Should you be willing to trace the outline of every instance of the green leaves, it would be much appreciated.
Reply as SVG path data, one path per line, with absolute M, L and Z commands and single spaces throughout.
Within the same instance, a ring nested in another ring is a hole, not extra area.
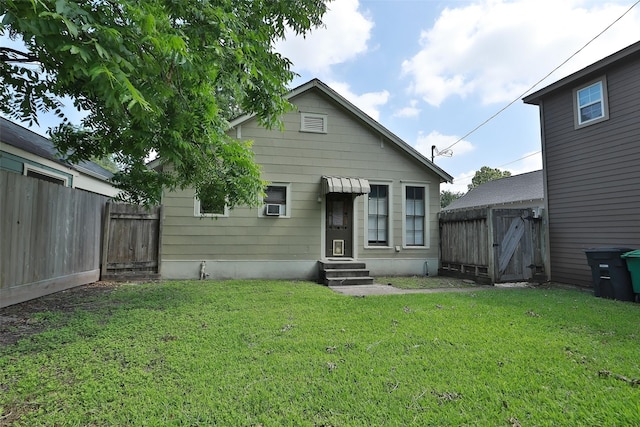
M 471 190 L 476 187 L 482 184 L 493 180 L 511 176 L 511 173 L 508 171 L 503 171 L 497 168 L 492 168 L 484 166 L 479 170 L 477 171 L 472 179 L 472 183 L 468 185 L 468 189 Z
M 464 196 L 465 193 L 460 192 L 456 192 L 447 190 L 443 190 L 440 194 L 441 208 L 445 208 L 455 200 L 463 196 Z
M 272 51 L 273 42 L 284 35 L 285 25 L 303 34 L 319 24 L 326 9 L 325 1 L 316 0 L 214 0 L 207 2 L 192 0 L 117 0 L 90 2 L 63 0 L 9 0 L 0 6 L 5 31 L 24 40 L 25 50 L 38 59 L 38 66 L 0 63 L 0 79 L 5 87 L 0 92 L 0 110 L 12 118 L 37 120 L 38 113 L 58 108 L 62 97 L 71 96 L 76 107 L 88 113 L 79 126 L 62 125 L 51 130 L 60 151 L 76 161 L 116 154 L 123 167 L 115 182 L 128 192 L 129 201 L 159 203 L 162 188 L 194 187 L 199 194 L 214 183 L 225 189 L 230 206 L 258 203 L 256 197 L 263 184 L 249 146 L 226 138 L 227 121 L 241 113 L 255 113 L 264 126 L 281 126 L 279 118 L 290 106 L 284 98 L 287 83 L 293 78 L 289 61 Z M 146 170 L 144 160 L 154 150 L 171 169 Z

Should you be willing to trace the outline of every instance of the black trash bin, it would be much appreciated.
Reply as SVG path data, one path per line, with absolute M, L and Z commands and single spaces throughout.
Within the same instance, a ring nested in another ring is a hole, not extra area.
M 628 248 L 593 248 L 585 250 L 587 261 L 592 271 L 592 278 L 595 296 L 600 297 L 625 301 L 634 301 L 634 294 L 630 275 L 626 265 L 626 261 L 620 255 L 633 250 Z

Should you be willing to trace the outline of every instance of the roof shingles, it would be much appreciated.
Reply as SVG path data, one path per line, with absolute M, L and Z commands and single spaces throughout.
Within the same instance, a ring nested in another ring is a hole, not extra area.
M 542 170 L 536 171 L 490 181 L 479 186 L 472 190 L 443 209 L 443 211 L 481 207 L 523 202 L 535 200 L 541 200 L 544 198 L 543 175 Z

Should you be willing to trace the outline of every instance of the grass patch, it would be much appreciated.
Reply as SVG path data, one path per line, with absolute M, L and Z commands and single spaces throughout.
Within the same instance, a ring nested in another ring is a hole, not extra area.
M 123 286 L 93 302 L 91 308 L 39 316 L 39 321 L 54 319 L 42 332 L 0 349 L 0 425 L 241 425 L 245 426 L 478 425 L 504 426 L 599 425 L 638 425 L 640 421 L 640 353 L 638 343 L 640 305 L 599 299 L 585 293 L 554 289 L 513 289 L 476 292 L 398 295 L 355 298 L 337 294 L 325 287 L 303 282 L 249 281 L 202 281 Z
M 457 288 L 474 287 L 479 285 L 471 281 L 461 279 L 442 276 L 395 276 L 391 277 L 375 277 L 375 283 L 387 285 L 391 285 L 397 288 L 406 289 L 438 289 Z

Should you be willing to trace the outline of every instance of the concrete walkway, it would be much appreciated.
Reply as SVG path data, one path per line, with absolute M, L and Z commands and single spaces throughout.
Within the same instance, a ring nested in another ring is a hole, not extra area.
M 460 292 L 470 292 L 488 290 L 510 288 L 523 288 L 532 287 L 527 283 L 514 283 L 512 284 L 502 284 L 494 286 L 474 286 L 458 288 L 444 288 L 422 289 L 402 289 L 387 285 L 378 284 L 366 285 L 331 286 L 329 288 L 339 293 L 351 296 L 383 295 L 413 294 L 422 293 Z

